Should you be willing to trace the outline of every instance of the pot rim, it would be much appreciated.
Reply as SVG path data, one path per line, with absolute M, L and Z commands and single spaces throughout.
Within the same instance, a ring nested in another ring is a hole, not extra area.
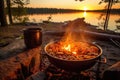
M 26 28 L 21 31 L 26 32 L 31 32 L 42 31 L 44 29 L 40 28 L 34 27 L 36 28 Z
M 52 41 L 54 42 L 49 42 L 44 48 L 45 53 L 50 57 L 51 57 L 58 60 L 64 61 L 68 61 L 69 63 L 69 61 L 74 62 L 81 62 L 86 61 L 93 60 L 101 56 L 103 51 L 101 47 L 98 45 L 93 43 L 87 42 L 85 43 L 89 43 L 88 44 L 96 46 L 99 50 L 99 54 L 94 58 L 87 59 L 83 60 L 67 60 L 56 57 L 53 56 L 48 53 L 46 49 L 48 45 L 49 47 L 49 45 L 54 43 L 58 41 Z M 82 42 L 82 41 L 81 40 L 81 42 Z

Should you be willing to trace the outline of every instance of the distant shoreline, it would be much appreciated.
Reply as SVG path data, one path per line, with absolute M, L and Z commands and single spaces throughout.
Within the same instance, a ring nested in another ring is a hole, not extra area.
M 51 8 L 26 8 L 25 6 L 24 10 L 25 9 L 27 14 L 48 14 L 52 13 L 50 14 L 61 13 L 71 13 L 80 12 L 84 12 L 84 10 L 72 9 L 65 9 Z M 104 13 L 108 10 L 105 9 L 101 9 L 103 10 L 86 10 L 86 12 L 104 12 Z M 120 9 L 111 9 L 111 13 L 114 14 L 120 14 Z M 12 8 L 13 11 L 17 10 L 17 8 L 13 7 L 15 8 Z

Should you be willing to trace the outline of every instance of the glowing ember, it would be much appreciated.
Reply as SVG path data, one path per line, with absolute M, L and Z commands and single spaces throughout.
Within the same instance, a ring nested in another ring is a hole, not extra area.
M 77 54 L 77 52 L 72 52 L 73 54 Z

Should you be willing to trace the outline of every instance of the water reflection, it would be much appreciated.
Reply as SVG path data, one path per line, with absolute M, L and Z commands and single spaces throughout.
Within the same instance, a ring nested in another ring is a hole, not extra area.
M 87 12 L 85 10 L 83 13 L 83 17 L 86 17 L 87 16 Z
M 57 22 L 62 22 L 76 19 L 77 18 L 81 18 L 85 17 L 85 21 L 88 23 L 92 24 L 93 25 L 99 26 L 99 28 L 103 29 L 104 28 L 99 25 L 99 23 L 103 23 L 104 25 L 103 19 L 98 19 L 102 13 L 103 12 L 89 12 L 83 11 L 85 12 L 73 13 L 69 13 L 59 14 L 61 13 L 57 14 L 39 14 L 27 15 L 25 16 L 28 17 L 31 23 L 32 22 L 38 22 L 39 23 L 43 21 L 48 20 L 48 17 L 51 15 L 52 16 L 52 20 L 50 21 Z M 115 15 L 117 14 L 111 14 L 109 22 L 108 27 L 109 30 L 113 30 L 114 31 L 115 30 L 119 32 L 120 32 L 120 31 L 116 30 L 117 29 L 116 26 L 117 23 L 114 21 L 117 20 L 119 18 L 119 14 Z

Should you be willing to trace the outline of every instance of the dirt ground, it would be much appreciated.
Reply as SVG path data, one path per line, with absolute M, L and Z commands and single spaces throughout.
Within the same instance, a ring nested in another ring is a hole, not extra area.
M 49 30 L 51 31 L 55 31 L 60 30 L 61 27 L 60 26 L 64 24 L 62 23 L 42 23 L 40 24 L 31 24 L 33 25 L 29 24 L 26 24 L 22 25 L 24 24 L 15 25 L 11 25 L 4 27 L 0 27 L 0 48 L 5 46 L 13 42 L 14 42 L 14 40 L 18 39 L 23 38 L 23 35 L 24 31 L 22 31 L 28 28 L 36 28 L 34 27 L 38 28 L 42 28 L 42 32 Z
M 63 37 L 60 35 L 55 34 L 48 32 L 50 33 L 44 33 L 47 31 L 56 32 L 64 30 L 64 28 L 62 26 L 65 24 L 63 23 L 47 23 L 48 24 L 31 25 L 33 26 L 29 25 L 19 25 L 11 26 L 3 28 L 0 28 L 0 41 L 3 42 L 1 41 L 5 42 L 9 42 L 9 44 L 0 48 L 0 58 L 2 59 L 14 56 L 17 55 L 15 54 L 19 52 L 23 49 L 21 47 L 25 46 L 24 44 L 23 35 L 23 31 L 24 29 L 33 27 L 42 28 L 43 35 L 42 39 L 43 38 L 42 44 L 41 48 L 42 46 L 42 50 L 44 50 L 45 45 L 52 41 L 57 40 L 59 40 Z M 97 40 L 93 39 L 89 40 L 91 39 L 86 39 L 89 41 L 93 42 L 97 44 L 102 47 L 103 52 L 102 56 L 100 57 L 105 58 L 107 59 L 107 63 L 103 64 L 105 63 L 101 64 L 101 70 L 102 72 L 110 66 L 114 64 L 119 61 L 120 61 L 120 56 L 119 51 L 120 53 L 120 48 L 118 47 L 110 41 Z M 45 54 L 44 51 L 42 52 L 43 56 Z

